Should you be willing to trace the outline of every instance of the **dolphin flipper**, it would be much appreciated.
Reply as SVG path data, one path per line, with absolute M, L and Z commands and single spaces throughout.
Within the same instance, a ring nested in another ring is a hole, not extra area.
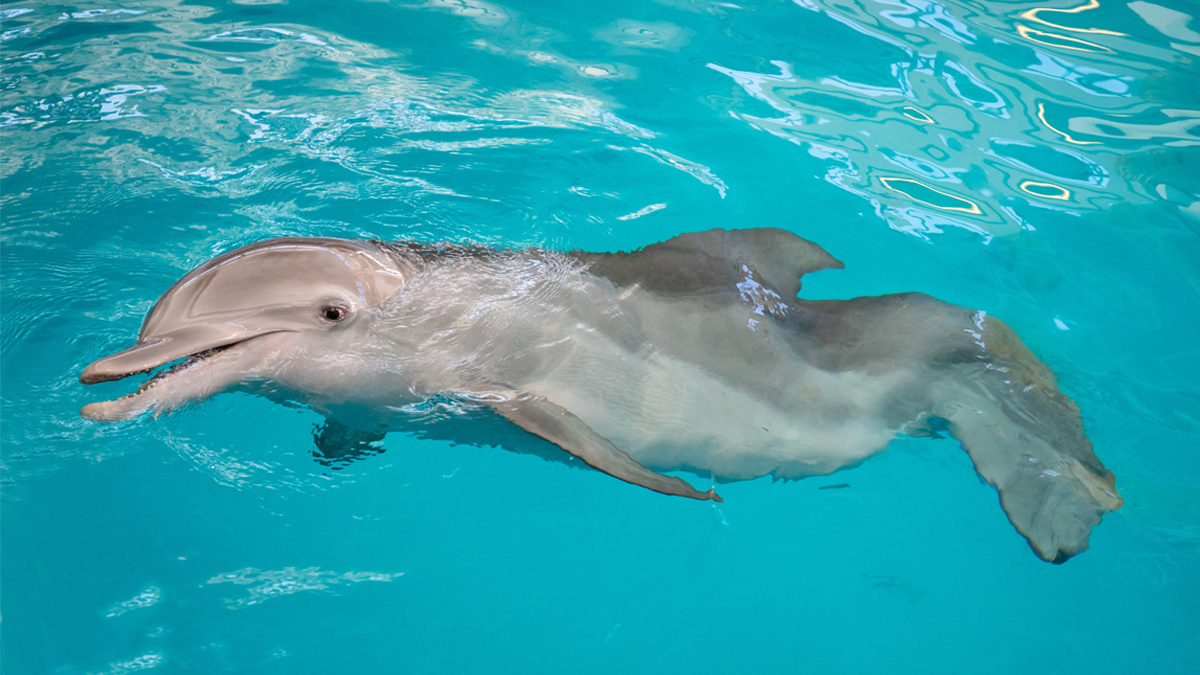
M 989 317 L 982 333 L 988 359 L 952 367 L 934 387 L 934 414 L 949 421 L 948 430 L 969 454 L 979 475 L 999 491 L 1001 505 L 1011 522 L 1040 557 L 1058 564 L 1086 549 L 1091 528 L 1099 524 L 1103 515 L 1121 507 L 1122 501 L 1115 488 L 1115 477 L 1096 456 L 1085 433 L 1078 406 L 1058 390 L 1052 371 L 1032 355 L 1006 324 Z
M 626 453 L 598 434 L 572 413 L 544 398 L 522 394 L 512 394 L 499 401 L 489 400 L 482 401 L 521 428 L 560 447 L 592 467 L 619 479 L 660 493 L 704 500 L 723 501 L 714 491 L 700 492 L 681 479 L 653 472 L 639 464 Z

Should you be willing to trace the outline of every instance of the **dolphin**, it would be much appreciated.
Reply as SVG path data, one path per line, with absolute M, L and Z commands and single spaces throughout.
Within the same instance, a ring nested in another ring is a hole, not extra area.
M 799 297 L 803 275 L 844 265 L 819 246 L 785 230 L 765 228 L 688 233 L 632 252 L 605 253 L 319 238 L 277 238 L 240 248 L 206 262 L 175 283 L 149 311 L 134 346 L 88 365 L 79 379 L 87 385 L 157 371 L 131 395 L 83 407 L 84 418 L 111 421 L 167 412 L 232 389 L 256 392 L 283 403 L 301 402 L 328 418 L 316 437 L 321 456 L 334 457 L 361 451 L 437 396 L 493 412 L 605 474 L 661 493 L 721 502 L 714 489 L 703 491 L 663 471 L 688 471 L 721 483 L 767 476 L 783 480 L 830 474 L 879 453 L 897 436 L 951 435 L 967 451 L 979 476 L 997 489 L 1003 511 L 1039 557 L 1057 564 L 1086 549 L 1091 528 L 1122 504 L 1113 475 L 1095 455 L 1076 404 L 1057 389 L 1054 373 L 998 318 L 917 293 L 810 302 Z

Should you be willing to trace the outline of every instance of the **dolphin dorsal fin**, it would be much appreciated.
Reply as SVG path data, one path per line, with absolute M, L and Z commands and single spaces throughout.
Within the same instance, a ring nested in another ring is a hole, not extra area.
M 759 282 L 774 290 L 787 300 L 795 298 L 801 287 L 800 276 L 824 269 L 845 267 L 842 263 L 819 246 L 788 231 L 773 227 L 741 230 L 714 229 L 702 232 L 686 233 L 633 252 L 591 256 L 588 261 L 590 273 L 608 278 L 620 286 L 638 284 L 652 292 L 689 294 L 722 290 L 736 290 L 736 284 L 745 279 L 747 270 L 752 271 Z

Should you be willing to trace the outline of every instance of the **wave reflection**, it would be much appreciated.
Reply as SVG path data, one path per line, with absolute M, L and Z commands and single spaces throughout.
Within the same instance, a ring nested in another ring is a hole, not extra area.
M 862 60 L 823 59 L 799 65 L 766 52 L 777 72 L 738 69 L 717 61 L 708 67 L 728 77 L 755 100 L 768 105 L 776 116 L 762 116 L 746 106 L 731 113 L 751 126 L 808 149 L 809 155 L 829 161 L 825 181 L 865 198 L 894 229 L 924 237 L 947 226 L 977 232 L 987 241 L 994 236 L 1033 228 L 1034 207 L 1078 214 L 1122 202 L 1145 203 L 1154 199 L 1122 177 L 1116 166 L 1123 155 L 1156 147 L 1188 147 L 1200 141 L 1200 111 L 1145 102 L 1135 95 L 1148 76 L 1162 77 L 1155 61 L 1170 63 L 1178 57 L 1161 46 L 1116 30 L 1113 12 L 1102 11 L 1098 0 L 1074 7 L 1017 6 L 994 2 L 955 7 L 927 0 L 881 0 L 851 4 L 796 0 L 797 5 L 820 15 L 815 21 L 845 44 L 862 44 L 864 36 L 896 60 L 864 72 Z M 1192 39 L 1180 29 L 1185 17 L 1145 2 L 1130 7 L 1167 36 Z
M 458 221 L 463 237 L 474 232 L 453 202 L 487 204 L 511 217 L 523 218 L 533 204 L 496 181 L 516 158 L 542 154 L 541 147 L 565 143 L 571 150 L 543 153 L 568 157 L 582 144 L 592 156 L 608 149 L 627 150 L 625 164 L 645 165 L 638 152 L 726 194 L 727 186 L 711 169 L 659 143 L 659 133 L 620 117 L 611 99 L 583 83 L 636 76 L 636 69 L 610 59 L 592 60 L 566 55 L 531 37 L 547 32 L 516 12 L 485 2 L 438 2 L 415 5 L 406 11 L 433 11 L 468 18 L 481 32 L 461 46 L 516 59 L 532 59 L 532 67 L 560 66 L 571 80 L 550 85 L 486 86 L 454 69 L 438 72 L 411 66 L 403 53 L 330 31 L 283 21 L 231 21 L 232 13 L 181 2 L 158 2 L 135 9 L 82 9 L 57 14 L 37 6 L 7 10 L 5 25 L 12 43 L 5 53 L 6 86 L 0 116 L 7 153 L 0 161 L 0 178 L 51 161 L 89 154 L 96 143 L 107 144 L 106 165 L 94 168 L 125 186 L 173 190 L 188 197 L 237 199 L 239 216 L 251 221 L 250 240 L 274 233 L 340 232 L 370 237 L 397 225 L 443 227 Z M 618 38 L 639 48 L 672 49 L 686 43 L 687 32 L 662 24 L 618 24 Z M 69 63 L 70 80 L 45 78 Z M 91 128 L 85 137 L 68 130 L 83 122 Z M 626 205 L 612 204 L 611 219 L 629 211 Z M 345 209 L 321 208 L 325 204 L 347 204 Z M 229 241 L 224 232 L 210 243 Z

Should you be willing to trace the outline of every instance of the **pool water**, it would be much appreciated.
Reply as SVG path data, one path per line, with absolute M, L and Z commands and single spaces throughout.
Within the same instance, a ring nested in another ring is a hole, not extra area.
M 1200 665 L 1200 7 L 1187 0 L 1050 0 L 1035 2 L 896 0 L 494 2 L 490 0 L 338 1 L 191 0 L 76 3 L 20 2 L 0 6 L 0 201 L 3 241 L 0 659 L 5 673 L 258 672 L 550 673 L 677 672 L 1198 673 Z M 788 484 L 765 479 L 724 485 L 721 505 L 664 497 L 604 476 L 500 449 L 540 442 L 499 423 L 486 447 L 389 434 L 380 453 L 333 472 L 311 458 L 317 414 L 234 393 L 164 418 L 104 425 L 79 418 L 80 405 L 127 392 L 128 382 L 83 387 L 76 380 L 86 363 L 130 344 L 147 309 L 180 275 L 216 254 L 275 235 L 316 235 L 620 251 L 701 229 L 781 226 L 822 245 L 847 265 L 806 277 L 803 295 L 813 300 L 916 290 L 1002 318 L 1057 373 L 1126 502 L 1092 532 L 1090 550 L 1058 567 L 1035 557 L 954 440 L 904 438 L 857 468 Z

